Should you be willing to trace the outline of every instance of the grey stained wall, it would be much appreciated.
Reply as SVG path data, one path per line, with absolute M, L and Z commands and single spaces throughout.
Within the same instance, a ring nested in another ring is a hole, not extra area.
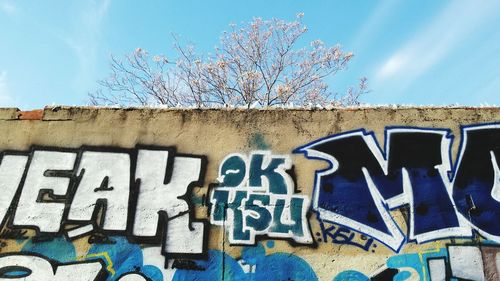
M 500 229 L 497 222 L 500 211 L 500 108 L 373 108 L 318 110 L 211 110 L 128 109 L 70 107 L 48 107 L 43 110 L 24 112 L 14 109 L 0 109 L 0 147 L 3 152 L 0 167 L 0 214 L 3 223 L 0 238 L 0 278 L 24 280 L 392 280 L 446 280 L 453 278 L 472 280 L 498 280 L 500 269 L 499 257 Z

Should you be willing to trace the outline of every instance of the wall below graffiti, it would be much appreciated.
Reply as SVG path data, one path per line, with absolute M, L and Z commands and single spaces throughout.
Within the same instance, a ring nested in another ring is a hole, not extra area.
M 370 108 L 323 110 L 193 110 L 48 107 L 42 110 L 23 112 L 16 109 L 0 109 L 0 280 L 117 280 L 126 281 L 155 280 L 489 280 L 500 280 L 500 108 Z

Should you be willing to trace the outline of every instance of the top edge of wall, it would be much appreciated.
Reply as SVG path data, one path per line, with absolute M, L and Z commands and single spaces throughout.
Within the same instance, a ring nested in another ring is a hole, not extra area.
M 43 120 L 47 121 L 64 120 L 74 120 L 86 115 L 93 114 L 100 112 L 144 112 L 181 112 L 186 113 L 205 112 L 237 112 L 241 113 L 260 112 L 311 112 L 348 111 L 387 110 L 481 110 L 489 110 L 500 111 L 500 106 L 413 106 L 391 105 L 382 105 L 378 106 L 337 107 L 321 108 L 255 108 L 251 109 L 237 108 L 173 108 L 151 107 L 116 107 L 94 106 L 47 106 L 43 109 L 39 109 L 24 111 L 17 108 L 0 108 L 0 120 Z

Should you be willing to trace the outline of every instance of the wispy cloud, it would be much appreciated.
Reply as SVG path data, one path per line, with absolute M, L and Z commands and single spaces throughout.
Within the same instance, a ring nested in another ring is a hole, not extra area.
M 370 41 L 374 38 L 377 33 L 377 31 L 381 29 L 385 21 L 390 18 L 390 15 L 401 2 L 396 0 L 383 0 L 385 1 L 380 1 L 367 19 L 363 20 L 364 24 L 361 27 L 355 34 L 355 36 L 351 42 L 351 48 L 357 52 L 359 52 L 366 46 L 368 46 Z
M 95 81 L 94 76 L 97 60 L 97 56 L 99 44 L 101 37 L 102 22 L 107 14 L 111 4 L 111 0 L 98 1 L 92 0 L 82 9 L 80 16 L 75 20 L 79 21 L 74 25 L 78 27 L 72 33 L 76 35 L 63 37 L 63 40 L 70 49 L 74 52 L 79 64 L 79 68 L 77 76 L 75 79 L 75 87 L 80 90 L 91 90 L 85 88 Z
M 492 78 L 482 85 L 476 90 L 475 95 L 477 96 L 480 103 L 485 104 L 490 103 L 488 104 L 493 105 L 500 106 L 500 71 L 497 71 Z
M 451 1 L 437 17 L 426 26 L 413 38 L 407 42 L 386 59 L 377 69 L 374 76 L 374 84 L 379 85 L 386 82 L 397 83 L 400 91 L 404 89 L 420 76 L 437 64 L 456 48 L 471 34 L 484 24 L 497 13 L 500 5 L 499 1 L 492 0 L 478 1 L 460 1 Z
M 0 11 L 1 11 L 6 14 L 11 15 L 17 12 L 17 8 L 11 1 L 3 0 L 4 1 L 0 1 Z
M 0 71 L 0 106 L 12 106 L 11 101 L 12 103 L 12 97 L 11 99 L 10 93 L 8 88 L 7 79 L 7 71 L 3 70 L 5 71 Z

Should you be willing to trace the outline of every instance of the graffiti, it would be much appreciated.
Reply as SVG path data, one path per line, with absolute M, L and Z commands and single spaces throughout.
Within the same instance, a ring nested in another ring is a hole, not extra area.
M 271 281 L 286 280 L 302 280 L 313 281 L 318 280 L 314 272 L 307 262 L 293 254 L 287 253 L 275 253 L 266 255 L 264 246 L 259 243 L 254 247 L 244 247 L 241 253 L 241 259 L 235 259 L 222 251 L 209 250 L 209 259 L 205 261 L 196 261 L 197 270 L 177 270 L 172 281 L 197 280 L 201 281 L 224 280 L 239 280 L 243 281 L 248 280 L 267 280 Z
M 35 281 L 42 280 L 56 280 L 61 281 L 65 280 L 84 281 L 103 280 L 105 273 L 100 260 L 60 264 L 36 254 L 19 253 L 15 254 L 0 254 L 0 279 Z
M 73 265 L 72 274 L 79 273 L 81 280 L 111 281 L 142 280 L 154 281 L 173 280 L 270 280 L 317 280 L 316 274 L 306 261 L 293 254 L 278 252 L 266 254 L 266 248 L 260 243 L 253 247 L 243 247 L 240 256 L 235 258 L 219 250 L 208 250 L 208 259 L 190 260 L 175 259 L 165 267 L 158 247 L 141 248 L 139 245 L 130 243 L 125 238 L 118 236 L 109 237 L 116 242 L 112 245 L 93 245 L 84 255 L 77 255 L 74 245 L 64 239 L 56 239 L 45 242 L 35 242 L 29 241 L 25 244 L 20 253 L 4 254 L 9 256 L 41 257 L 53 266 L 49 269 L 58 268 L 62 265 Z M 34 267 L 38 264 L 22 263 L 16 260 L 2 260 L 0 254 L 0 278 L 23 279 L 26 273 L 32 272 L 29 280 L 80 280 L 72 278 L 67 278 L 63 271 L 49 271 Z M 93 271 L 88 273 L 83 271 L 90 268 L 80 268 L 83 264 L 94 263 Z M 270 241 L 266 245 L 268 250 L 273 250 L 274 242 Z M 12 267 L 9 261 L 16 261 L 16 267 Z
M 179 154 L 172 148 L 138 146 L 137 149 L 127 149 L 83 147 L 79 150 L 69 150 L 40 147 L 33 147 L 30 154 L 4 152 L 0 166 L 0 187 L 2 191 L 0 203 L 0 214 L 4 227 L 1 233 L 2 238 L 15 239 L 26 239 L 26 229 L 34 229 L 37 234 L 35 240 L 48 240 L 64 235 L 69 242 L 87 235 L 89 243 L 109 244 L 114 242 L 106 237 L 110 235 L 122 235 L 134 242 L 156 245 L 162 245 L 161 252 L 166 258 L 185 257 L 200 257 L 206 254 L 207 228 L 206 221 L 193 219 L 194 210 L 189 198 L 193 187 L 203 185 L 203 175 L 206 163 L 205 157 Z
M 321 232 L 316 233 L 319 242 L 329 243 L 330 241 L 334 244 L 345 245 L 349 245 L 357 247 L 366 251 L 369 251 L 372 246 L 372 248 L 372 252 L 376 251 L 373 248 L 376 248 L 377 246 L 374 242 L 374 238 L 369 238 L 364 235 L 355 232 L 348 228 L 328 223 L 324 221 L 318 220 L 320 227 Z
M 452 237 L 472 237 L 472 228 L 483 236 L 496 242 L 500 242 L 500 228 L 496 219 L 500 214 L 500 172 L 498 160 L 500 156 L 500 124 L 492 124 L 462 127 L 462 139 L 456 165 L 452 166 L 450 154 L 452 139 L 450 131 L 441 129 L 408 128 L 390 127 L 385 130 L 385 153 L 381 151 L 374 134 L 359 130 L 323 138 L 296 149 L 295 153 L 304 153 L 308 158 L 325 160 L 329 163 L 329 167 L 316 173 L 313 201 L 313 207 L 319 214 L 321 219 L 340 224 L 375 238 L 395 251 L 399 251 L 405 240 L 405 236 L 391 215 L 389 211 L 409 205 L 409 229 L 408 240 L 420 243 Z
M 369 277 L 361 273 L 354 270 L 346 271 L 338 274 L 334 280 L 347 280 L 342 278 L 349 275 L 356 277 L 348 280 L 420 280 L 424 281 L 455 280 L 473 280 L 477 281 L 496 280 L 500 277 L 500 261 L 496 257 L 500 252 L 500 247 L 488 244 L 476 245 L 464 245 L 450 244 L 445 248 L 435 249 L 431 249 L 418 253 L 401 254 L 388 258 L 385 266 L 378 270 Z
M 150 281 L 225 280 L 333 280 L 394 281 L 411 280 L 500 280 L 500 231 L 497 218 L 500 212 L 500 123 L 465 126 L 457 144 L 450 130 L 412 127 L 387 127 L 383 137 L 360 129 L 322 138 L 293 150 L 296 155 L 286 155 L 297 142 L 320 132 L 313 127 L 294 136 L 293 129 L 277 134 L 262 125 L 261 118 L 251 118 L 253 129 L 233 136 L 232 128 L 212 137 L 206 129 L 196 142 L 185 141 L 181 147 L 208 155 L 181 154 L 175 148 L 139 145 L 129 148 L 87 146 L 67 148 L 34 146 L 28 151 L 3 151 L 0 156 L 0 280 Z M 190 132 L 174 138 L 193 136 L 200 126 L 187 117 L 180 127 Z M 231 147 L 216 148 L 221 144 L 221 136 L 230 136 L 230 143 L 243 152 L 227 154 Z M 293 122 L 306 122 L 324 110 L 297 119 L 303 112 L 296 111 Z M 333 120 L 343 123 L 342 112 L 338 114 Z M 34 127 L 39 121 L 21 121 Z M 270 147 L 286 154 L 273 154 Z M 209 168 L 207 156 L 215 160 Z M 76 143 L 62 138 L 59 143 Z M 160 140 L 142 136 L 136 139 Z M 290 139 L 281 141 L 286 132 Z M 40 137 L 40 143 L 51 143 Z M 23 140 L 18 147 L 28 144 Z M 385 138 L 382 145 L 376 141 Z M 339 128 L 349 127 L 340 123 Z
M 123 281 L 122 276 L 128 276 L 126 280 L 151 280 L 156 281 L 167 280 L 169 270 L 164 269 L 165 265 L 161 258 L 162 257 L 159 253 L 160 248 L 156 247 L 143 249 L 139 245 L 128 242 L 125 238 L 113 236 L 111 237 L 115 242 L 112 246 L 96 244 L 92 246 L 82 258 L 86 259 L 98 257 L 102 258 L 105 264 L 106 269 L 109 274 L 107 281 Z M 131 273 L 141 273 L 142 279 L 137 276 L 137 279 L 133 279 Z
M 350 270 L 339 273 L 334 280 L 416 280 L 428 281 L 449 280 L 473 280 L 477 281 L 492 280 L 497 280 L 500 276 L 500 266 L 496 255 L 500 255 L 500 247 L 491 244 L 473 245 L 464 245 L 450 244 L 445 248 L 435 249 L 431 249 L 417 253 L 400 254 L 387 259 L 385 266 L 378 270 L 369 277 L 361 273 L 354 270 Z M 345 279 L 348 277 L 353 277 L 350 279 Z
M 276 238 L 290 238 L 297 243 L 308 244 L 313 243 L 306 216 L 309 206 L 309 200 L 307 196 L 294 194 L 295 186 L 291 176 L 286 172 L 293 167 L 289 156 L 272 155 L 269 151 L 258 151 L 251 153 L 248 157 L 240 154 L 230 154 L 222 162 L 219 169 L 219 176 L 218 180 L 220 184 L 211 191 L 210 196 L 211 207 L 210 220 L 212 224 L 221 226 L 228 227 L 229 241 L 233 244 L 255 244 L 255 236 L 260 235 Z
M 20 253 L 27 255 L 34 255 L 41 256 L 52 261 L 65 264 L 78 262 L 79 263 L 100 260 L 103 270 L 101 277 L 95 280 L 117 281 L 132 280 L 143 280 L 154 281 L 171 280 L 175 271 L 165 268 L 164 258 L 160 253 L 160 247 L 148 247 L 144 248 L 139 245 L 131 243 L 124 237 L 116 236 L 112 236 L 109 238 L 115 242 L 111 245 L 94 244 L 84 254 L 78 255 L 73 243 L 69 242 L 62 238 L 57 238 L 53 240 L 44 242 L 35 242 L 31 240 L 25 243 Z M 74 280 L 70 278 L 60 280 Z M 132 275 L 134 274 L 140 274 L 140 276 Z
M 398 269 L 398 273 L 394 277 L 395 280 L 404 280 L 409 278 L 414 275 L 418 276 L 418 280 L 432 280 L 430 276 L 432 274 L 436 275 L 437 271 L 437 268 L 435 268 L 435 263 L 431 264 L 434 266 L 434 274 L 426 267 L 426 261 L 436 261 L 442 257 L 447 256 L 446 249 L 430 249 L 432 250 L 427 250 L 420 253 L 412 253 L 393 256 L 387 259 L 386 265 L 390 269 Z M 439 279 L 433 279 L 436 280 L 441 280 Z

